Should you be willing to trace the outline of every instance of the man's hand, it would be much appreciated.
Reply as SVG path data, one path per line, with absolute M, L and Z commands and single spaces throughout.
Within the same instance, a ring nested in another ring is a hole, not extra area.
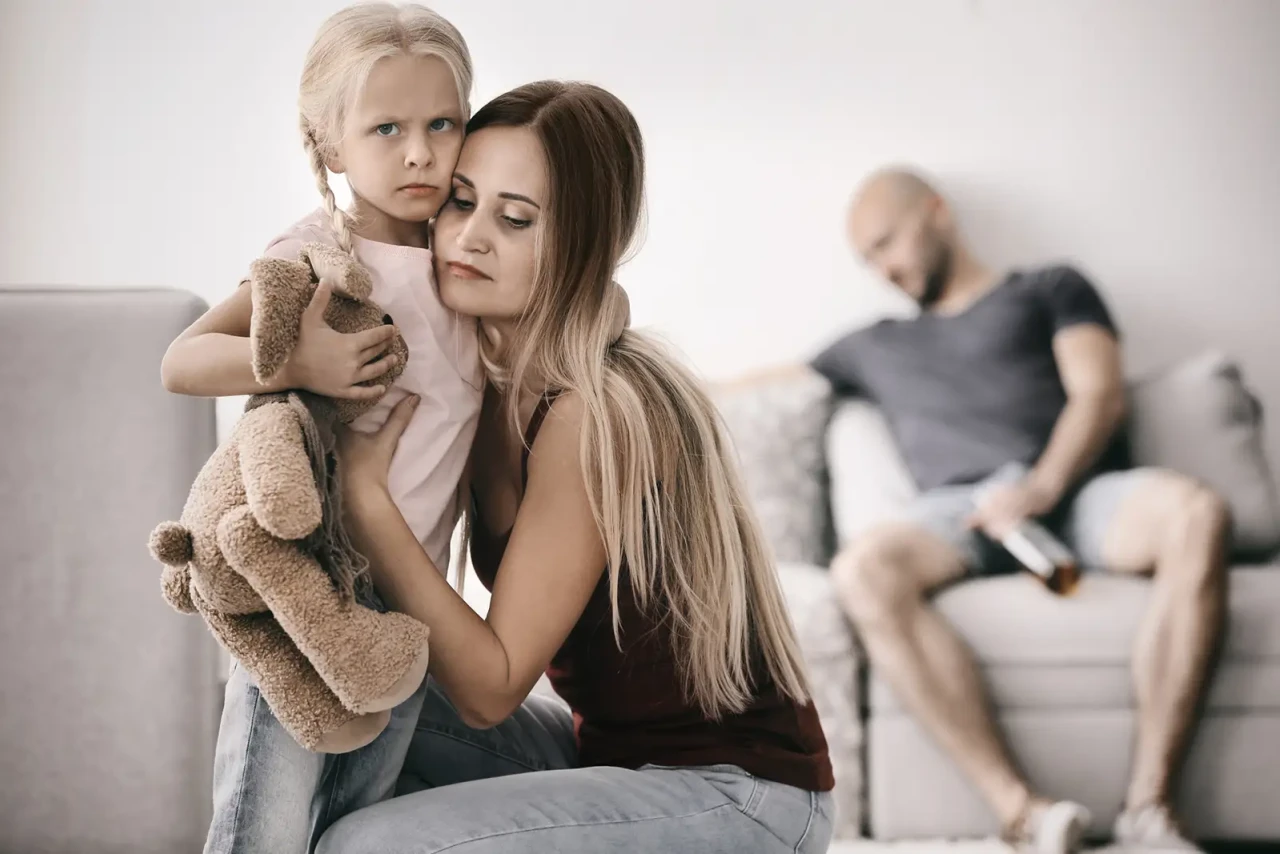
M 970 527 L 980 529 L 993 539 L 1000 540 L 1025 520 L 1043 516 L 1054 509 L 1061 497 L 1061 490 L 1028 477 L 1016 483 L 993 486 L 982 496 L 975 511 L 968 520 Z

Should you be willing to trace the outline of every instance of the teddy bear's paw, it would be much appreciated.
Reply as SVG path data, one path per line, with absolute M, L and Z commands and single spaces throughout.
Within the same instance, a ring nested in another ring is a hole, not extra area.
M 418 656 L 403 675 L 383 695 L 364 702 L 361 706 L 365 711 L 377 711 L 395 708 L 414 694 L 421 685 L 426 676 L 429 660 L 429 646 L 424 642 Z
M 336 754 L 351 752 L 367 745 L 376 739 L 389 723 L 391 711 L 384 711 L 356 716 L 337 729 L 323 735 L 312 748 L 315 752 Z
M 425 677 L 429 631 L 426 626 L 409 616 L 394 612 L 380 613 L 357 605 L 349 611 L 349 621 L 342 632 L 314 638 L 315 643 L 303 650 L 327 684 L 347 709 L 360 714 L 384 710 L 400 704 L 418 688 Z

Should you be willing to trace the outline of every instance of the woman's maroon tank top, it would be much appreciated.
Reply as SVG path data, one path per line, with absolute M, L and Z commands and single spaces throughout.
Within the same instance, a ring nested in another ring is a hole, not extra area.
M 683 697 L 678 667 L 668 639 L 669 630 L 656 615 L 642 613 L 629 593 L 624 574 L 619 594 L 622 640 L 620 650 L 613 632 L 607 574 L 601 578 L 584 611 L 546 670 L 555 691 L 567 702 L 573 712 L 580 764 L 637 768 L 646 764 L 679 766 L 731 763 L 758 777 L 812 791 L 829 791 L 834 785 L 825 737 L 812 703 L 800 705 L 780 693 L 762 666 L 757 668 L 757 698 L 743 711 L 714 721 L 705 717 L 695 703 Z M 473 514 L 471 554 L 477 577 L 491 591 L 510 534 L 495 535 L 486 530 L 479 512 Z M 548 396 L 539 403 L 528 426 L 522 466 L 522 478 L 527 480 L 527 455 L 552 400 Z

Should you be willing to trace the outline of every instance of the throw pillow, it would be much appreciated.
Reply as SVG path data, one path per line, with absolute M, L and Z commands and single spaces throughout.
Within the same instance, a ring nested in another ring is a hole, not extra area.
M 1237 363 L 1221 352 L 1210 351 L 1130 383 L 1130 434 L 1134 464 L 1166 467 L 1195 478 L 1216 490 L 1230 506 L 1233 522 L 1233 545 L 1236 552 L 1248 555 L 1266 555 L 1280 548 L 1280 507 L 1275 480 L 1264 452 L 1261 405 L 1247 388 Z
M 722 416 L 736 451 L 746 490 L 776 560 L 826 565 L 831 553 L 830 518 L 824 447 L 824 439 L 832 402 L 831 384 L 814 372 L 796 372 L 750 383 L 713 387 L 710 393 Z

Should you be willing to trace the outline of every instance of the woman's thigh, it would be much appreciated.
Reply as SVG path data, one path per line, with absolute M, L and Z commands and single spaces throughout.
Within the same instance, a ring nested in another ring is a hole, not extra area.
M 501 854 L 552 850 L 561 854 L 593 854 L 603 851 L 739 854 L 746 852 L 784 852 L 810 854 L 825 851 L 831 834 L 829 797 L 757 779 L 731 765 L 692 769 L 645 768 L 638 771 L 607 767 L 544 771 L 472 781 L 402 796 L 351 814 L 334 825 L 321 840 L 317 854 L 436 854 Z
M 508 719 L 493 728 L 475 729 L 462 722 L 452 704 L 436 683 L 431 680 L 397 788 L 399 794 L 470 781 L 529 772 L 573 768 L 576 764 L 576 749 L 572 716 L 565 705 L 550 696 L 530 695 Z

